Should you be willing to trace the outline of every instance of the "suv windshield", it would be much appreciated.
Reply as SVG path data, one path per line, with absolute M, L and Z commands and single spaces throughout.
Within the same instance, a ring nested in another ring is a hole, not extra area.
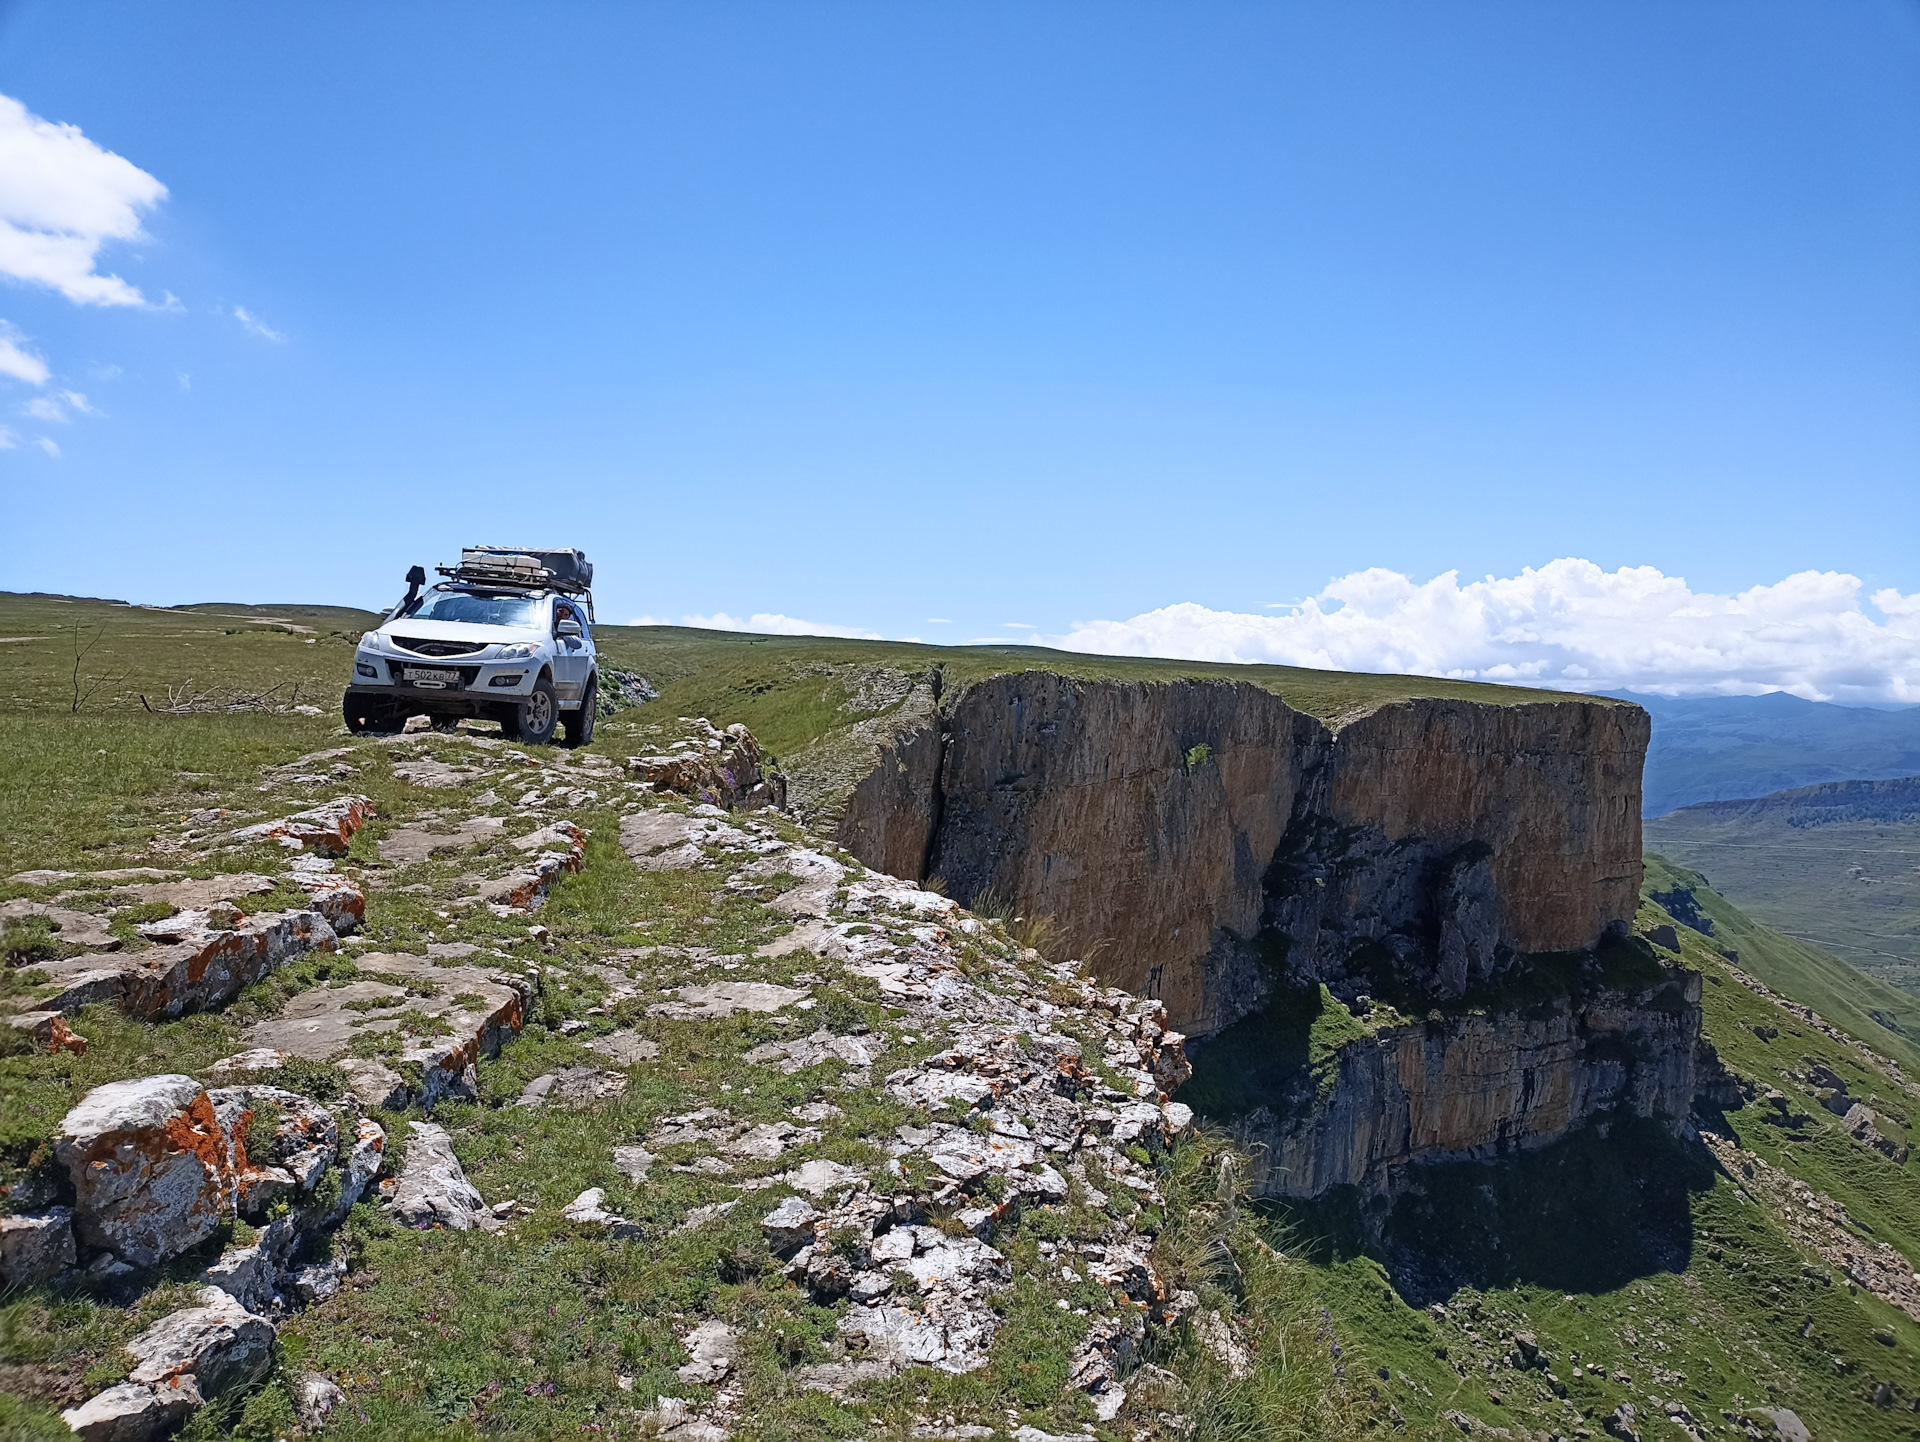
M 422 597 L 415 609 L 407 614 L 408 619 L 431 620 L 508 627 L 529 628 L 537 625 L 542 598 L 510 593 L 477 593 L 464 591 L 434 590 Z

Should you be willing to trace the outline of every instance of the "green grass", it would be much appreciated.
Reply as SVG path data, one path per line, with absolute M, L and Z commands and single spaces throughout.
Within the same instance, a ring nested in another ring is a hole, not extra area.
M 1883 983 L 1872 1005 L 1920 1037 L 1920 873 L 1920 817 L 1915 817 L 1912 784 L 1886 783 L 1900 792 L 1859 808 L 1883 813 L 1834 819 L 1836 812 L 1795 800 L 1796 792 L 1752 802 L 1692 807 L 1643 822 L 1644 843 L 1683 868 L 1706 874 L 1719 892 L 1755 920 L 1813 949 L 1836 957 Z
M 1701 873 L 1675 864 L 1662 855 L 1646 855 L 1646 893 L 1691 892 L 1700 913 L 1712 922 L 1714 948 L 1736 951 L 1740 967 L 1778 991 L 1818 1012 L 1822 1017 L 1899 1062 L 1915 1076 L 1920 1076 L 1920 1004 L 1913 996 L 1805 941 L 1761 924 L 1713 886 Z

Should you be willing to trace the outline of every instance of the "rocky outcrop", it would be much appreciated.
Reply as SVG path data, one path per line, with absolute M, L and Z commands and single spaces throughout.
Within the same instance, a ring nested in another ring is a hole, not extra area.
M 761 748 L 746 726 L 736 723 L 721 731 L 702 718 L 680 718 L 694 733 L 679 739 L 666 753 L 628 758 L 627 767 L 631 775 L 662 793 L 676 792 L 702 803 L 729 809 L 750 809 L 785 805 L 785 781 L 776 773 L 763 771 Z
M 1407 699 L 1327 723 L 1250 684 L 1187 681 L 1149 684 L 1079 681 L 1044 671 L 996 677 L 954 694 L 924 726 L 896 730 L 847 799 L 838 839 L 869 865 L 914 880 L 938 875 L 956 900 L 1050 920 L 1064 945 L 1128 990 L 1164 999 L 1176 1026 L 1200 1034 L 1218 1031 L 1260 1005 L 1276 959 L 1292 977 L 1357 993 L 1380 965 L 1436 1000 L 1453 999 L 1528 953 L 1585 949 L 1632 917 L 1640 881 L 1638 798 L 1649 723 L 1639 708 L 1597 699 L 1518 703 Z
M 222 1116 L 206 1090 L 193 1077 L 174 1074 L 108 1084 L 89 1093 L 65 1118 L 55 1144 L 56 1156 L 68 1172 L 75 1194 L 74 1231 L 87 1248 L 112 1252 L 126 1265 L 153 1266 L 207 1238 L 232 1211 L 235 1197 L 234 1116 Z
M 270 1321 L 252 1314 L 222 1290 L 206 1288 L 201 1305 L 168 1314 L 126 1345 L 136 1364 L 126 1380 L 62 1415 L 75 1434 L 92 1442 L 140 1442 L 163 1434 L 207 1401 L 263 1375 L 272 1365 L 276 1334 Z
M 1260 1195 L 1312 1198 L 1344 1185 L 1367 1195 L 1396 1192 L 1405 1167 L 1442 1161 L 1510 1156 L 1557 1142 L 1598 1116 L 1684 1120 L 1693 1106 L 1700 1055 L 1700 976 L 1677 968 L 1649 986 L 1571 990 L 1544 1004 L 1461 1012 L 1440 1018 L 1392 1025 L 1340 1046 L 1322 1066 L 1293 1068 L 1254 1109 L 1233 1120 L 1232 1131 L 1255 1159 L 1251 1188 Z

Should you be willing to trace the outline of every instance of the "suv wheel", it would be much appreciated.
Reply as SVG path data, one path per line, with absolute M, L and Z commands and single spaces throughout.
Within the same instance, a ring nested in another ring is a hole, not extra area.
M 348 693 L 343 699 L 343 715 L 348 731 L 355 735 L 384 732 L 397 729 L 391 705 L 381 700 Z
M 535 683 L 531 692 L 515 706 L 510 720 L 503 728 L 511 738 L 530 744 L 543 745 L 551 741 L 559 719 L 559 711 L 556 695 L 550 678 L 543 674 Z
M 566 744 L 570 747 L 584 746 L 591 742 L 597 708 L 597 675 L 589 677 L 579 708 L 562 713 Z

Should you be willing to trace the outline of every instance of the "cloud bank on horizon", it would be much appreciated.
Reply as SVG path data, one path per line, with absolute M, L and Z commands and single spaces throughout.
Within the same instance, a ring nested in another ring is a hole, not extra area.
M 984 638 L 960 644 L 1037 644 L 1082 653 L 1422 675 L 1580 691 L 1625 690 L 1661 696 L 1751 695 L 1783 690 L 1807 699 L 1848 703 L 1920 703 L 1920 597 L 1885 588 L 1866 595 L 1863 581 L 1845 573 L 1808 571 L 1731 595 L 1699 591 L 1653 567 L 1623 567 L 1611 573 L 1584 559 L 1564 558 L 1514 576 L 1464 583 L 1453 570 L 1422 583 L 1382 567 L 1351 573 L 1280 615 L 1243 614 L 1182 602 L 1119 621 L 1077 622 L 1066 634 Z M 678 624 L 738 632 L 881 640 L 876 631 L 763 612 L 741 618 L 721 613 L 683 616 Z M 674 624 L 644 615 L 634 625 Z
M 1606 572 L 1590 561 L 1567 557 L 1513 576 L 1463 583 L 1452 570 L 1422 584 L 1391 570 L 1374 568 L 1342 576 L 1286 613 L 1271 616 L 1214 610 L 1194 603 L 1175 604 L 1123 620 L 1079 623 L 1050 644 L 1080 652 L 1425 675 L 1586 691 L 1622 689 L 1663 696 L 1748 695 L 1781 690 L 1812 700 L 1847 702 L 1920 702 L 1920 597 L 1884 588 L 1864 597 L 1864 582 L 1846 573 L 1808 571 L 1730 595 L 1693 591 L 1684 580 L 1645 566 Z

